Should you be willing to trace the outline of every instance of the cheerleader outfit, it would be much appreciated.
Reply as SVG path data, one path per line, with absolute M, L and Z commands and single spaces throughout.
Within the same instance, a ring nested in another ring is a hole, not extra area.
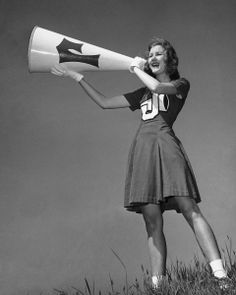
M 174 209 L 178 212 L 180 212 L 174 197 L 184 197 L 194 198 L 198 204 L 201 200 L 194 174 L 188 158 L 180 141 L 175 135 L 172 127 L 185 102 L 190 86 L 188 81 L 184 78 L 172 81 L 177 90 L 177 95 L 168 95 L 152 93 L 148 88 L 144 87 L 140 88 L 136 91 L 124 94 L 130 105 L 130 109 L 134 111 L 141 108 L 142 117 L 141 122 L 134 139 L 129 152 L 125 188 L 124 206 L 127 210 L 141 213 L 141 206 L 149 203 L 156 204 L 160 204 L 162 211 Z

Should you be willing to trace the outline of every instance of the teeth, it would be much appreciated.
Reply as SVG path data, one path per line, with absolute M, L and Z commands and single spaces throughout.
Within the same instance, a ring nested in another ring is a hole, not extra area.
M 152 62 L 151 65 L 155 66 L 159 66 L 159 63 L 157 62 Z

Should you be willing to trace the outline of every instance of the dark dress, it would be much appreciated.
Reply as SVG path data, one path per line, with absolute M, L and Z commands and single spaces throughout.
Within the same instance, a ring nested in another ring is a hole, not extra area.
M 124 205 L 127 210 L 141 213 L 141 206 L 148 203 L 161 204 L 162 211 L 174 209 L 179 213 L 179 209 L 173 197 L 187 197 L 194 198 L 198 204 L 201 200 L 194 174 L 191 165 L 180 141 L 175 135 L 172 126 L 184 104 L 190 87 L 189 83 L 185 78 L 181 78 L 172 82 L 175 86 L 177 90 L 177 95 L 152 94 L 148 88 L 144 87 L 130 93 L 124 94 L 130 105 L 130 109 L 133 111 L 137 109 L 141 109 L 142 113 L 141 123 L 131 146 L 128 159 L 128 163 L 125 187 L 125 194 Z

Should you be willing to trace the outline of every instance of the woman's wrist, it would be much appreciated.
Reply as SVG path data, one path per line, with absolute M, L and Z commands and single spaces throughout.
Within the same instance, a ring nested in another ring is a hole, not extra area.
M 133 73 L 134 73 L 136 68 L 139 68 L 137 67 L 139 66 L 135 65 L 131 67 L 130 68 L 130 72 Z
M 74 80 L 79 83 L 81 82 L 81 81 L 84 77 L 82 74 L 78 73 L 77 72 L 74 76 Z

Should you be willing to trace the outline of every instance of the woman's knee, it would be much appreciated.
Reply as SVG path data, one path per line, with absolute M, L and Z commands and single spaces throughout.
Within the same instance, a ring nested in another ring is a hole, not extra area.
M 200 209 L 196 203 L 194 199 L 186 197 L 177 197 L 176 200 L 178 204 L 179 208 L 185 219 L 189 221 L 193 221 L 198 218 L 203 216 L 201 212 Z
M 161 205 L 153 204 L 147 204 L 142 207 L 142 212 L 145 223 L 148 233 L 155 231 L 162 231 L 163 227 L 163 219 L 162 212 L 160 206 Z

